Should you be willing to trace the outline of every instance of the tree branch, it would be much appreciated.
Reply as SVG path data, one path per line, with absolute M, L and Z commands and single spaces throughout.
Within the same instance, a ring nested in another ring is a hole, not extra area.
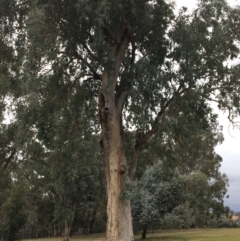
M 154 135 L 158 130 L 159 128 L 159 124 L 161 121 L 162 117 L 166 110 L 169 106 L 170 104 L 173 100 L 175 96 L 174 96 L 167 101 L 163 105 L 160 112 L 159 111 L 155 119 L 154 123 L 152 127 L 152 129 L 145 133 L 141 139 L 140 143 L 139 144 L 141 147 L 148 141 L 150 137 Z
M 162 104 L 161 109 L 158 113 L 153 124 L 151 129 L 144 134 L 140 135 L 140 139 L 139 137 L 136 139 L 135 148 L 139 146 L 140 146 L 141 149 L 143 145 L 158 131 L 159 127 L 159 123 L 160 123 L 163 116 L 169 106 L 173 101 L 175 99 L 176 95 L 182 95 L 182 94 L 192 88 L 189 87 L 180 89 L 182 88 L 181 87 L 180 85 L 174 95 L 168 100 L 164 103 Z
M 127 96 L 129 92 L 129 90 L 126 90 L 122 92 L 121 93 L 117 101 L 117 106 L 118 110 L 122 110 L 124 101 Z
M 92 73 L 93 75 L 93 79 L 97 80 L 101 80 L 102 79 L 100 74 L 97 73 L 92 66 L 88 63 L 86 59 L 84 59 L 81 55 L 77 53 L 77 51 L 73 52 L 75 53 L 72 53 L 73 58 L 80 60 L 87 66 Z M 62 54 L 67 54 L 66 52 L 62 51 L 59 52 Z
M 220 104 L 222 104 L 222 107 L 226 109 L 225 110 L 227 109 L 228 113 L 228 116 L 227 117 L 229 121 L 233 126 L 234 127 L 239 126 L 240 122 L 240 121 L 234 121 L 234 118 L 232 114 L 233 112 L 233 107 L 225 103 L 224 103 L 220 100 L 218 100 L 210 98 L 206 98 L 207 100 Z
M 141 150 L 140 148 L 135 148 L 132 162 L 131 163 L 129 171 L 129 175 L 130 183 L 134 182 L 133 181 L 137 166 L 138 160 L 139 155 Z
M 106 37 L 113 41 L 113 44 L 116 44 L 118 42 L 117 38 L 113 35 L 109 28 L 105 27 L 103 27 L 103 30 Z
M 86 59 L 85 59 L 75 51 L 73 54 L 73 58 L 74 57 L 77 59 L 81 60 L 89 69 L 94 75 L 96 72 L 90 64 L 88 63 Z
M 82 45 L 85 50 L 86 50 L 90 57 L 96 61 L 98 61 L 96 56 L 94 56 L 94 55 L 87 45 L 84 43 Z
M 7 159 L 6 157 L 5 164 L 3 167 L 4 170 L 7 168 L 10 163 L 12 158 L 13 158 L 16 153 L 16 150 L 13 150 L 9 157 Z

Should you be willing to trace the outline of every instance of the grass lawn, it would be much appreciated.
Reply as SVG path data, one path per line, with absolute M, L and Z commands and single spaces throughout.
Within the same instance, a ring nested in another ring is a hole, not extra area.
M 167 231 L 163 231 L 156 233 L 149 233 L 148 232 L 146 241 L 240 241 L 240 228 L 236 229 L 193 229 L 189 230 Z M 71 240 L 69 241 L 101 241 L 105 240 L 105 234 L 91 234 L 93 235 L 73 237 L 69 239 Z M 25 240 L 28 241 L 61 241 L 64 239 L 62 238 L 45 238 L 43 239 L 39 239 Z M 136 236 L 136 240 L 141 240 L 140 235 Z
M 149 233 L 147 236 L 147 241 L 240 241 L 240 228 L 238 229 L 209 229 L 185 230 L 168 232 L 164 231 L 154 234 Z M 140 236 L 139 239 L 137 236 L 137 240 L 140 240 Z

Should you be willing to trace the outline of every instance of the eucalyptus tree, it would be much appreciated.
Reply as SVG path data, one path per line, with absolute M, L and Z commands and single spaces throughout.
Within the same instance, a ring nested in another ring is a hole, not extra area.
M 67 141 L 63 142 L 56 141 L 47 148 L 42 144 L 37 142 L 30 145 L 27 151 L 27 160 L 26 165 L 22 168 L 21 172 L 32 188 L 31 193 L 32 203 L 35 207 L 38 220 L 35 227 L 45 224 L 50 234 L 59 234 L 64 235 L 64 240 L 69 240 L 69 237 L 75 217 L 81 215 L 83 219 L 91 212 L 97 211 L 97 205 L 101 196 L 104 191 L 102 173 L 102 161 L 100 147 L 96 148 L 99 139 L 95 136 L 87 137 L 85 128 L 79 128 L 81 131 L 76 130 Z M 42 217 L 40 209 L 47 210 L 45 206 L 49 203 L 53 209 Z M 53 138 L 58 134 L 51 134 Z M 50 128 L 56 128 L 53 124 Z
M 133 224 L 136 231 L 142 230 L 142 239 L 146 238 L 147 232 L 150 228 L 154 229 L 161 228 L 169 229 L 178 228 L 203 227 L 209 226 L 209 220 L 218 218 L 222 215 L 227 215 L 228 207 L 224 207 L 223 199 L 226 193 L 227 180 L 219 180 L 220 174 L 215 180 L 200 171 L 182 174 L 176 168 L 172 169 L 166 168 L 162 162 L 158 162 L 147 168 L 140 180 L 134 182 L 134 185 L 130 196 L 131 200 L 133 219 Z M 213 190 L 215 185 L 218 186 L 218 195 Z
M 24 225 L 27 221 L 27 213 L 26 206 L 27 202 L 26 198 L 24 185 L 20 182 L 19 183 L 15 183 L 15 184 L 10 192 L 10 194 L 8 198 L 1 208 L 4 212 L 1 213 L 1 217 L 2 216 L 4 221 L 6 221 L 2 224 L 5 226 L 3 230 L 3 234 L 2 236 L 3 240 L 13 241 L 19 239 L 19 234 Z
M 168 229 L 176 229 L 189 228 L 195 224 L 195 215 L 192 208 L 189 207 L 189 203 L 187 202 L 182 204 L 181 204 L 174 208 L 172 212 L 165 215 L 164 218 L 161 223 L 162 227 Z
M 133 180 L 141 151 L 149 140 L 156 134 L 163 123 L 168 120 L 164 118 L 170 106 L 186 97 L 185 105 L 201 102 L 208 106 L 208 101 L 216 101 L 221 109 L 228 111 L 231 121 L 239 112 L 239 66 L 226 65 L 226 61 L 237 58 L 239 51 L 237 43 L 239 38 L 239 18 L 236 10 L 231 9 L 224 0 L 199 1 L 198 8 L 190 15 L 183 10 L 174 18 L 172 5 L 165 0 L 145 1 L 130 0 L 82 1 L 78 0 L 50 1 L 39 0 L 27 1 L 23 0 L 15 1 L 0 1 L 3 8 L 1 19 L 7 20 L 0 24 L 9 31 L 5 32 L 4 44 L 12 50 L 13 62 L 8 73 L 12 80 L 12 88 L 6 93 L 12 97 L 15 104 L 16 120 L 25 131 L 34 129 L 36 138 L 49 150 L 57 148 L 56 143 L 67 143 L 82 120 L 86 130 L 92 129 L 92 133 L 99 133 L 99 126 L 95 124 L 98 116 L 102 135 L 101 145 L 104 149 L 107 191 L 107 240 L 134 240 L 129 200 L 121 199 L 121 193 Z M 132 143 L 132 156 L 127 159 L 123 143 L 124 131 L 133 128 L 135 133 Z
M 133 218 L 133 223 L 136 231 L 142 230 L 142 239 L 146 239 L 147 231 L 151 228 L 156 229 L 161 227 L 161 223 L 166 214 L 170 213 L 178 206 L 183 203 L 183 199 L 184 183 L 181 176 L 177 170 L 167 170 L 163 167 L 163 163 L 159 161 L 147 169 L 140 180 L 134 182 L 134 185 L 130 194 Z

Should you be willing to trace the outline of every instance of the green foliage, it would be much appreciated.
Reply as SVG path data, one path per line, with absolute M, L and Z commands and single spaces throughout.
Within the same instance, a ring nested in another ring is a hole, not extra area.
M 24 186 L 21 184 L 17 184 L 19 185 L 15 185 L 11 192 L 11 194 L 7 201 L 4 205 L 4 209 L 6 212 L 7 219 L 6 230 L 6 236 L 7 240 L 12 241 L 18 240 L 19 239 L 18 235 L 20 231 L 23 227 L 27 220 L 26 205 L 26 201 L 24 193 Z
M 183 184 L 180 179 L 178 172 L 174 172 L 170 175 L 162 170 L 162 162 L 158 162 L 158 163 L 148 168 L 141 179 L 137 182 L 136 182 L 132 192 L 131 202 L 133 219 L 133 223 L 137 229 L 141 229 L 150 227 L 159 228 L 160 226 L 160 221 L 166 213 L 170 212 L 177 206 L 181 203 L 182 198 Z
M 175 207 L 171 213 L 167 213 L 164 217 L 161 224 L 162 227 L 168 229 L 174 229 L 189 228 L 195 224 L 195 216 L 193 211 L 194 210 L 189 207 L 189 203 L 188 202 L 184 203 L 179 205 L 180 206 Z
M 219 219 L 217 223 L 217 227 L 220 228 L 238 228 L 240 227 L 239 222 L 234 221 L 230 219 L 222 218 L 223 219 Z
M 196 223 L 204 225 L 206 212 L 217 218 L 225 211 L 222 203 L 227 187 L 227 178 L 219 172 L 221 157 L 214 152 L 214 147 L 223 140 L 210 101 L 217 102 L 220 109 L 228 111 L 230 121 L 239 114 L 240 71 L 239 64 L 234 63 L 239 54 L 239 9 L 231 9 L 224 0 L 199 1 L 197 10 L 190 14 L 183 9 L 174 17 L 173 6 L 162 0 L 150 1 L 129 0 L 83 1 L 78 0 L 48 1 L 37 0 L 27 1 L 0 0 L 0 104 L 1 122 L 8 105 L 14 116 L 11 124 L 0 124 L 0 138 L 0 179 L 7 187 L 4 191 L 0 203 L 6 203 L 13 179 L 24 178 L 35 193 L 31 195 L 37 200 L 30 213 L 37 215 L 41 224 L 52 222 L 61 226 L 63 222 L 71 220 L 70 216 L 81 216 L 85 218 L 96 210 L 99 197 L 104 196 L 102 152 L 98 147 L 100 136 L 98 94 L 103 85 L 102 76 L 117 71 L 116 80 L 110 78 L 103 90 L 108 92 L 112 83 L 116 82 L 111 97 L 116 106 L 119 99 L 123 99 L 123 106 L 117 110 L 122 118 L 121 129 L 128 160 L 132 161 L 137 147 L 142 151 L 137 172 L 137 178 L 143 177 L 133 189 L 133 211 L 136 222 L 141 227 L 149 225 L 158 226 L 160 218 L 185 202 L 189 203 L 189 214 L 193 208 L 196 218 Z M 129 41 L 122 61 L 116 68 L 117 54 L 126 37 Z M 45 219 L 37 211 L 37 207 L 46 211 L 45 201 L 54 206 L 53 211 Z M 143 176 L 147 165 L 152 164 L 162 159 L 163 167 L 154 166 L 160 173 L 155 173 L 150 167 Z M 164 172 L 169 169 L 178 168 L 179 173 L 172 171 Z M 233 61 L 231 65 L 226 65 L 227 61 Z M 183 202 L 178 203 L 176 196 Z
M 181 174 L 177 171 L 166 170 L 162 162 L 158 162 L 147 169 L 140 180 L 135 182 L 131 198 L 133 221 L 136 230 L 155 228 L 175 229 L 177 228 L 204 227 L 209 226 L 214 227 L 213 220 L 217 223 L 217 218 L 223 215 L 228 216 L 228 208 L 223 206 L 223 196 L 224 198 L 227 183 L 222 180 L 224 182 L 223 186 L 219 187 L 217 193 L 214 191 L 213 186 L 221 180 L 215 180 L 199 171 L 188 174 Z M 222 193 L 219 197 L 218 193 Z

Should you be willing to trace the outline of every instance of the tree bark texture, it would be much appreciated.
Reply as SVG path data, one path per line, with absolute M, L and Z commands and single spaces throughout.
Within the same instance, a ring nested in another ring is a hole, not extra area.
M 64 241 L 69 241 L 70 228 L 67 222 L 68 221 L 65 221 L 64 232 Z
M 74 211 L 68 216 L 67 217 L 65 221 L 64 230 L 64 241 L 69 241 L 70 232 L 72 227 L 73 219 L 74 221 L 75 211 L 75 206 L 73 207 Z
M 107 241 L 134 241 L 130 203 L 130 201 L 123 198 L 123 192 L 126 185 L 130 184 L 130 179 L 126 156 L 124 151 L 122 137 L 122 110 L 124 101 L 127 95 L 127 91 L 124 91 L 124 88 L 120 88 L 120 90 L 116 90 L 117 82 L 119 75 L 120 68 L 130 41 L 129 37 L 129 33 L 124 23 L 124 28 L 122 32 L 122 36 L 120 42 L 116 42 L 112 50 L 114 62 L 110 62 L 104 69 L 103 73 L 101 76 L 102 85 L 99 94 L 99 102 L 100 120 L 102 131 L 102 139 L 101 143 L 104 149 L 105 159 L 106 180 L 107 202 L 106 212 L 107 214 L 107 222 L 106 235 Z M 120 86 L 124 86 L 122 78 L 121 81 Z
M 130 202 L 129 200 L 125 200 L 122 196 L 123 191 L 125 186 L 129 181 L 127 166 L 127 162 L 123 147 L 122 141 L 121 130 L 121 114 L 113 105 L 109 108 L 106 107 L 101 110 L 102 126 L 102 135 L 105 154 L 106 170 L 107 198 L 107 225 L 106 236 L 108 241 L 133 241 L 134 239 L 132 224 L 132 219 L 131 215 Z
M 125 98 L 127 97 L 128 92 L 127 85 L 128 81 L 123 77 L 119 80 L 119 74 L 122 62 L 123 62 L 130 40 L 129 32 L 126 28 L 121 38 L 121 42 L 117 43 L 112 50 L 113 56 L 114 61 L 106 65 L 100 79 L 102 83 L 99 95 L 98 104 L 99 102 L 99 113 L 102 135 L 101 145 L 104 149 L 105 156 L 106 178 L 107 200 L 107 227 L 106 231 L 107 241 L 130 241 L 134 240 L 130 202 L 122 197 L 124 191 L 126 186 L 132 183 L 135 173 L 139 154 L 143 145 L 157 130 L 157 126 L 162 116 L 162 114 L 169 104 L 170 100 L 161 111 L 156 118 L 155 124 L 152 129 L 143 135 L 138 135 L 136 139 L 134 154 L 130 167 L 129 168 L 123 146 L 122 129 L 122 112 Z
M 93 229 L 93 227 L 96 215 L 96 211 L 94 209 L 93 213 L 88 213 L 87 218 L 85 222 L 84 227 L 82 233 L 83 234 L 88 235 L 92 233 Z

